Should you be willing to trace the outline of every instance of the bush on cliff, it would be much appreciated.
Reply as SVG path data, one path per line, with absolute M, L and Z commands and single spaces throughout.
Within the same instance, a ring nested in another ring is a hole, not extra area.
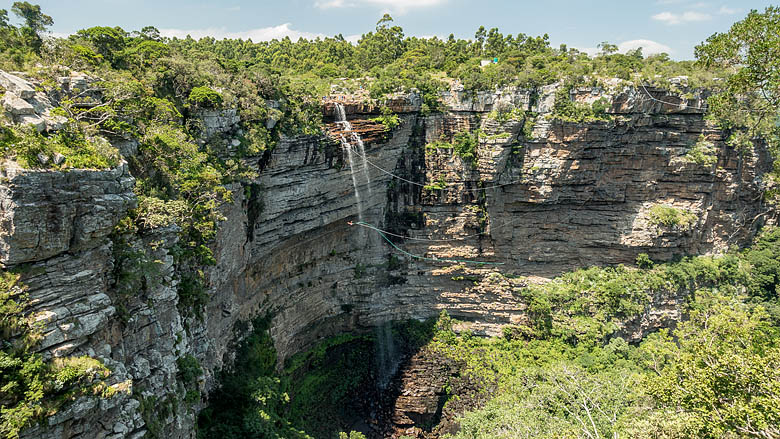
M 189 103 L 196 106 L 206 108 L 219 108 L 223 101 L 222 96 L 217 91 L 205 86 L 200 86 L 192 89 L 189 95 L 188 100 Z
M 30 305 L 24 286 L 20 281 L 22 272 L 1 270 L 0 275 L 0 435 L 6 438 L 15 439 L 24 428 L 55 413 L 64 405 L 85 394 L 110 396 L 114 390 L 101 381 L 111 373 L 100 361 L 87 357 L 62 357 L 47 362 L 34 350 L 42 337 L 42 326 L 28 310 Z
M 119 151 L 103 139 L 87 137 L 83 131 L 76 123 L 71 121 L 63 129 L 52 135 L 43 135 L 30 126 L 22 127 L 0 126 L 0 157 L 14 160 L 22 167 L 28 169 L 107 169 L 118 166 L 120 159 Z M 57 164 L 56 155 L 62 155 L 62 161 Z

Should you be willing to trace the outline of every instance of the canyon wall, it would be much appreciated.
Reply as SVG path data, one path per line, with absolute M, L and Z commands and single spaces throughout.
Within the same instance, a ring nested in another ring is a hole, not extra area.
M 763 175 L 771 169 L 771 159 L 759 144 L 754 151 L 739 153 L 725 143 L 722 133 L 705 122 L 701 99 L 685 100 L 659 89 L 575 89 L 571 98 L 585 103 L 601 97 L 609 100 L 611 120 L 574 123 L 550 118 L 556 87 L 550 85 L 535 93 L 515 88 L 493 93 L 469 93 L 454 89 L 443 95 L 444 112 L 422 115 L 418 96 L 402 96 L 387 103 L 400 116 L 401 125 L 388 133 L 371 120 L 378 108 L 358 103 L 344 103 L 348 119 L 365 132 L 365 157 L 356 148 L 352 164 L 337 140 L 327 136 L 283 137 L 272 153 L 245 159 L 259 174 L 250 191 L 236 184 L 213 246 L 217 265 L 207 268 L 209 302 L 201 316 L 188 316 L 179 311 L 171 249 L 176 241 L 176 227 L 148 231 L 129 246 L 145 250 L 158 267 L 142 291 L 129 295 L 117 289 L 116 244 L 110 236 L 113 227 L 135 203 L 133 180 L 125 164 L 108 171 L 29 171 L 5 162 L 0 185 L 0 261 L 7 267 L 22 267 L 33 309 L 45 328 L 40 350 L 44 356 L 89 355 L 100 359 L 113 370 L 108 382 L 118 391 L 110 398 L 83 397 L 23 435 L 29 438 L 87 438 L 194 437 L 195 414 L 205 402 L 183 402 L 186 390 L 177 375 L 177 359 L 190 355 L 199 361 L 205 373 L 198 385 L 205 395 L 215 384 L 217 373 L 232 362 L 236 344 L 257 316 L 272 316 L 271 333 L 281 361 L 324 338 L 344 331 L 365 331 L 385 321 L 433 317 L 444 308 L 478 334 L 496 335 L 503 325 L 524 322 L 524 305 L 515 290 L 568 270 L 591 265 L 632 264 L 639 252 L 661 261 L 689 254 L 717 253 L 748 242 L 760 226 L 775 219 L 763 200 Z M 679 317 L 676 305 L 682 297 L 658 297 L 639 322 L 626 322 L 627 336 L 636 338 Z M 459 157 L 451 148 L 425 148 L 431 142 L 478 129 L 482 132 L 474 163 Z M 207 134 L 231 142 L 241 130 L 229 109 L 201 114 Z M 696 164 L 685 156 L 702 137 L 715 148 L 716 164 Z M 654 206 L 676 209 L 691 221 L 669 226 L 653 221 Z M 495 117 L 509 107 L 535 111 L 536 119 Z M 332 101 L 322 108 L 330 131 L 337 130 Z M 133 155 L 132 141 L 118 145 L 125 155 Z M 385 236 L 358 223 L 359 219 L 386 232 Z M 522 276 L 510 279 L 495 273 Z

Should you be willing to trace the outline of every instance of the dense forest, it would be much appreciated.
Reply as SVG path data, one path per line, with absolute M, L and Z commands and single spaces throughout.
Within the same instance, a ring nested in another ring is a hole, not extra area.
M 675 61 L 665 54 L 644 56 L 641 49 L 619 54 L 616 46 L 604 41 L 595 57 L 564 45 L 552 48 L 548 36 L 514 35 L 480 27 L 471 40 L 409 37 L 387 14 L 354 45 L 342 37 L 262 41 L 166 38 L 154 26 L 135 31 L 100 26 L 83 29 L 64 39 L 46 36 L 54 20 L 29 2 L 15 2 L 11 11 L 0 10 L 0 69 L 35 77 L 47 91 L 56 91 L 58 77 L 75 70 L 93 76 L 103 104 L 90 105 L 91 92 L 62 100 L 55 113 L 65 119 L 63 130 L 47 134 L 0 117 L 0 156 L 27 168 L 58 169 L 115 167 L 124 157 L 99 138 L 138 140 L 138 154 L 126 158 L 136 181 L 137 208 L 119 224 L 113 235 L 118 290 L 132 295 L 155 265 L 127 244 L 137 233 L 174 224 L 180 228 L 176 251 L 180 309 L 197 319 L 207 300 L 201 267 L 215 263 L 210 246 L 222 218 L 218 207 L 234 196 L 226 185 L 239 182 L 251 195 L 253 172 L 242 159 L 270 153 L 282 136 L 324 135 L 321 98 L 334 92 L 368 91 L 365 99 L 378 103 L 396 93 L 419 93 L 424 115 L 443 111 L 439 93 L 457 83 L 472 93 L 510 86 L 533 90 L 560 81 L 566 91 L 579 85 L 597 85 L 611 78 L 674 89 L 668 78 L 687 76 L 687 86 L 676 91 L 682 94 L 708 90 L 708 118 L 728 134 L 730 146 L 747 150 L 761 143 L 777 155 L 780 126 L 780 7 L 752 12 L 728 32 L 714 35 L 696 48 L 696 61 Z M 529 299 L 532 325 L 506 328 L 503 338 L 487 339 L 453 331 L 452 320 L 444 313 L 436 322 L 399 324 L 396 330 L 414 345 L 462 363 L 462 372 L 483 383 L 484 404 L 464 413 L 455 438 L 780 438 L 780 229 L 766 228 L 749 249 L 734 249 L 725 255 L 692 257 L 657 265 L 644 254 L 634 266 L 584 268 L 522 291 Z M 200 434 L 203 438 L 307 437 L 314 432 L 335 435 L 345 426 L 327 423 L 353 398 L 363 378 L 369 376 L 363 337 L 343 337 L 295 358 L 279 373 L 265 322 L 259 322 L 253 335 L 245 340 L 233 370 L 224 372 L 223 383 L 199 418 Z M 11 438 L 81 394 L 106 392 L 99 380 L 109 371 L 88 357 L 46 362 L 34 350 L 40 336 L 32 315 L 25 314 L 25 295 L 17 272 L 4 271 L 0 283 L 0 433 Z M 650 294 L 661 289 L 686 291 L 685 319 L 677 328 L 659 331 L 635 346 L 616 336 L 615 320 L 642 312 Z M 196 141 L 204 134 L 196 116 L 200 110 L 236 108 L 242 128 L 241 143 L 234 149 Z M 563 92 L 556 99 L 554 116 L 570 122 L 588 122 L 608 117 L 602 108 L 574 103 Z M 344 342 L 357 348 L 339 361 L 356 372 L 349 383 L 340 374 L 317 368 L 317 359 Z M 184 382 L 194 380 L 201 371 L 192 357 L 178 364 Z M 767 183 L 766 202 L 775 202 L 777 190 L 773 180 Z M 68 157 L 60 163 L 38 160 L 41 153 Z M 392 128 L 392 114 L 385 110 L 383 121 Z M 312 368 L 306 374 L 299 369 L 304 362 Z M 481 67 L 483 58 L 499 60 Z

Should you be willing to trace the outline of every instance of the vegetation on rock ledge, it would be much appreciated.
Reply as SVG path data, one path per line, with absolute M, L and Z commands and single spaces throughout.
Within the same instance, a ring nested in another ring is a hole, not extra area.
M 42 338 L 40 321 L 28 311 L 29 305 L 24 284 L 20 281 L 24 273 L 23 269 L 10 271 L 0 270 L 0 377 L 0 435 L 6 438 L 15 439 L 23 429 L 54 414 L 65 404 L 87 394 L 109 397 L 118 390 L 114 387 L 110 387 L 103 381 L 111 372 L 99 361 L 89 357 L 61 357 L 48 362 L 34 350 Z
M 689 92 L 708 85 L 715 94 L 708 100 L 708 116 L 727 132 L 729 145 L 745 151 L 762 142 L 778 157 L 777 109 L 780 102 L 778 8 L 752 12 L 728 32 L 714 35 L 695 50 L 700 63 L 671 61 L 666 54 L 645 57 L 640 49 L 621 54 L 607 42 L 595 58 L 563 45 L 554 49 L 546 36 L 504 35 L 497 29 L 478 29 L 473 40 L 406 37 L 387 15 L 354 45 L 341 36 L 294 42 L 288 39 L 256 43 L 238 40 L 163 38 L 153 26 L 132 32 L 101 26 L 81 30 L 66 38 L 46 38 L 43 33 L 54 21 L 37 6 L 15 1 L 12 11 L 22 21 L 18 27 L 8 23 L 6 10 L 0 10 L 0 69 L 24 71 L 42 90 L 63 94 L 55 113 L 67 120 L 60 131 L 41 133 L 0 119 L 0 155 L 30 169 L 111 168 L 122 159 L 105 139 L 130 142 L 138 150 L 125 156 L 137 181 L 138 207 L 116 229 L 117 281 L 129 296 L 155 268 L 144 251 L 133 247 L 142 233 L 177 226 L 179 242 L 173 250 L 180 305 L 185 314 L 199 316 L 207 300 L 203 267 L 215 262 L 210 246 L 222 217 L 219 206 L 232 201 L 231 183 L 250 185 L 255 175 L 246 164 L 271 152 L 281 137 L 322 134 L 321 96 L 344 78 L 365 88 L 371 98 L 381 100 L 401 91 L 420 94 L 423 115 L 442 110 L 440 92 L 462 86 L 467 95 L 513 86 L 534 90 L 559 81 L 552 117 L 576 123 L 609 120 L 607 101 L 585 104 L 572 101 L 573 87 L 607 78 L 667 86 L 669 76 L 687 75 Z M 706 438 L 780 437 L 780 354 L 778 290 L 780 283 L 780 231 L 768 228 L 751 249 L 655 266 L 645 254 L 639 270 L 623 266 L 577 270 L 550 282 L 514 291 L 526 302 L 529 320 L 498 339 L 482 339 L 453 331 L 450 318 L 442 316 L 426 347 L 462 364 L 463 372 L 496 383 L 497 391 L 485 407 L 464 415 L 457 438 L 606 436 Z M 308 437 L 306 432 L 333 434 L 344 425 L 328 425 L 372 377 L 368 338 L 343 336 L 295 358 L 281 375 L 275 371 L 276 358 L 265 322 L 255 322 L 255 331 L 244 340 L 232 371 L 227 371 L 199 421 L 201 437 Z M 103 380 L 110 372 L 96 360 L 82 357 L 44 361 L 33 349 L 41 336 L 16 272 L 4 271 L 0 280 L 0 433 L 12 438 L 36 420 L 52 414 L 64 403 L 84 394 L 111 395 Z M 662 330 L 631 346 L 621 338 L 626 323 L 643 315 L 654 293 L 686 294 L 685 320 L 674 331 Z M 233 144 L 213 135 L 196 114 L 204 108 L 226 117 L 233 108 L 240 125 Z M 429 148 L 448 148 L 469 164 L 478 158 L 479 133 L 461 132 L 449 142 L 434 142 Z M 688 212 L 662 205 L 651 207 L 647 220 L 659 226 L 685 228 L 695 220 Z M 99 102 L 61 91 L 57 78 L 77 70 L 85 73 Z M 202 371 L 193 357 L 182 356 L 177 363 L 180 378 L 187 386 L 187 402 L 200 400 L 195 385 Z M 713 146 L 704 138 L 685 155 L 687 161 L 710 167 L 716 163 Z M 502 109 L 489 116 L 500 123 L 524 117 L 524 135 L 530 137 L 534 116 L 518 109 Z M 377 121 L 391 130 L 401 122 L 386 106 Z M 424 188 L 432 191 L 447 187 L 442 178 Z M 500 58 L 502 62 L 480 67 L 483 57 Z M 65 161 L 41 160 L 60 153 Z M 346 379 L 341 372 L 349 367 L 354 373 Z

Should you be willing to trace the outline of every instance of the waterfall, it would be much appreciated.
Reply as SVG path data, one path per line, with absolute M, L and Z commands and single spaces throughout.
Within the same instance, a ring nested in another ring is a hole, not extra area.
M 370 176 L 368 170 L 368 165 L 365 150 L 364 144 L 359 134 L 355 132 L 351 132 L 354 140 L 358 146 L 360 155 L 361 155 L 363 168 L 362 167 L 362 172 L 367 183 L 367 187 L 369 195 L 369 198 L 371 198 L 371 181 Z
M 358 146 L 360 154 L 362 158 L 362 168 L 361 172 L 366 183 L 368 192 L 368 196 L 370 200 L 372 194 L 371 187 L 371 180 L 368 171 L 368 167 L 367 160 L 365 156 L 365 148 L 362 139 L 358 133 L 353 131 L 352 125 L 347 121 L 345 109 L 342 103 L 334 103 L 336 123 L 342 127 L 344 132 L 349 134 L 351 138 Z M 363 221 L 363 213 L 362 198 L 359 191 L 357 177 L 355 176 L 357 167 L 355 163 L 351 144 L 345 135 L 341 133 L 341 142 L 342 148 L 346 149 L 349 163 L 355 196 L 357 201 L 358 215 L 360 221 Z
M 342 134 L 341 139 L 342 147 L 347 150 L 347 155 L 350 168 L 351 176 L 356 200 L 358 217 L 359 221 L 363 222 L 363 212 L 361 196 L 358 188 L 358 184 L 355 170 L 356 166 L 354 162 L 352 149 L 351 146 L 344 136 Z
M 375 342 L 377 378 L 377 384 L 381 390 L 385 390 L 390 383 L 398 368 L 400 361 L 400 357 L 396 354 L 395 341 L 393 336 L 392 325 L 390 322 L 385 322 L 375 327 Z
M 369 202 L 372 197 L 371 182 L 366 155 L 365 146 L 360 135 L 354 131 L 352 125 L 347 121 L 344 107 L 341 103 L 335 102 L 335 121 L 342 128 L 343 132 L 340 136 L 341 147 L 346 150 L 357 205 L 359 221 L 363 221 L 363 208 L 357 175 L 358 167 L 355 161 L 353 149 L 350 139 L 357 145 L 357 150 L 361 157 L 362 167 L 360 171 L 367 188 Z M 375 352 L 376 384 L 382 391 L 387 388 L 396 372 L 400 363 L 400 358 L 397 351 L 391 323 L 386 322 L 376 326 L 374 331 L 375 339 L 374 346 Z M 375 247 L 379 245 L 379 237 L 373 233 L 367 235 L 367 247 Z
M 344 127 L 345 131 L 352 131 L 352 126 L 347 120 L 344 106 L 340 103 L 335 103 L 336 117 L 336 122 Z

